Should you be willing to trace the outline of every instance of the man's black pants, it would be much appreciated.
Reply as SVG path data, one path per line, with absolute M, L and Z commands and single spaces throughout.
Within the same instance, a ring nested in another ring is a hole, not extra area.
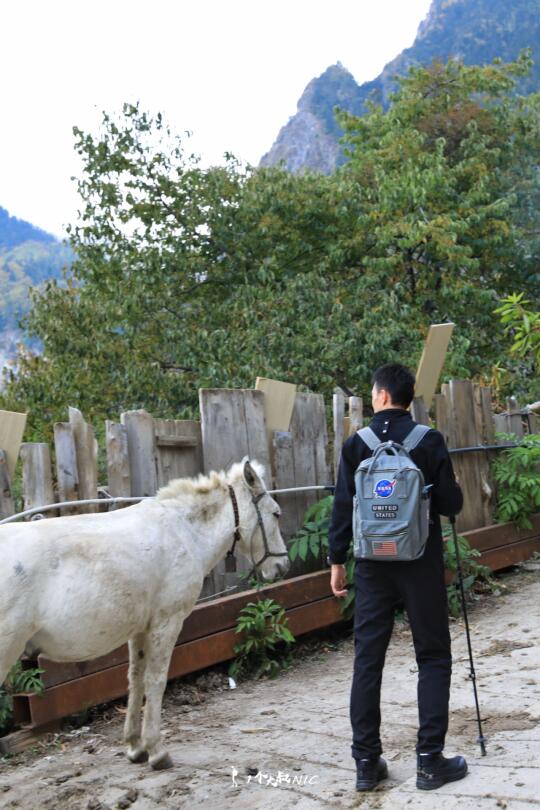
M 385 562 L 357 560 L 355 566 L 355 618 L 354 622 L 355 656 L 350 705 L 350 716 L 353 733 L 352 754 L 354 758 L 375 757 L 382 752 L 380 737 L 380 691 L 385 655 L 392 631 L 396 605 L 403 602 L 410 622 L 418 667 L 418 700 L 419 722 L 417 753 L 435 753 L 443 750 L 448 723 L 448 708 L 451 673 L 451 656 L 447 598 L 444 576 L 442 541 L 441 537 L 429 537 L 424 554 L 419 560 L 408 562 Z

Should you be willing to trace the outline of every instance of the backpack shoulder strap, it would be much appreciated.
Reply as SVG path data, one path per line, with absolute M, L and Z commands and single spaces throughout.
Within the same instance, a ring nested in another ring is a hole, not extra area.
M 366 427 L 356 431 L 359 436 L 372 451 L 373 451 L 382 443 L 371 428 Z
M 422 439 L 431 428 L 425 425 L 416 424 L 410 432 L 401 443 L 404 448 L 409 452 L 415 449 Z

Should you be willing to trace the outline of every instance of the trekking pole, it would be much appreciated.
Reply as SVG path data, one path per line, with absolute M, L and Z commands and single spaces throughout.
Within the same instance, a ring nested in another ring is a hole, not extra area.
M 482 725 L 476 683 L 476 676 L 474 667 L 472 649 L 468 619 L 460 557 L 459 544 L 455 526 L 455 515 L 449 518 L 452 528 L 455 547 L 456 565 L 457 569 L 460 592 L 463 614 L 465 622 L 470 668 L 469 678 L 472 680 L 473 686 L 479 735 L 477 741 L 480 746 L 482 756 L 486 756 L 485 739 L 482 729 Z

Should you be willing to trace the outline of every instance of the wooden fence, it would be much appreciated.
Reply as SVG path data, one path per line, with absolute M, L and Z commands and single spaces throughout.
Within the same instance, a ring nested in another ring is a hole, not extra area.
M 332 430 L 328 432 L 324 398 L 315 393 L 297 393 L 288 431 L 267 432 L 265 416 L 265 393 L 254 389 L 200 389 L 200 421 L 155 418 L 144 410 L 122 412 L 119 422 L 106 421 L 105 442 L 107 481 L 98 483 L 98 449 L 94 431 L 77 408 L 68 408 L 68 421 L 54 424 L 54 448 L 44 443 L 23 443 L 21 453 L 24 509 L 29 509 L 56 502 L 103 497 L 103 504 L 62 510 L 62 514 L 106 509 L 106 497 L 150 496 L 172 479 L 227 468 L 246 454 L 264 464 L 268 486 L 280 489 L 313 485 L 331 485 L 335 480 L 342 443 L 364 423 L 362 398 L 334 393 Z M 510 432 L 519 435 L 540 430 L 540 418 L 520 410 L 512 397 L 506 413 L 493 414 L 490 389 L 468 381 L 450 380 L 435 397 L 432 423 L 442 432 L 453 455 L 454 466 L 465 495 L 464 509 L 458 517 L 458 529 L 464 532 L 493 524 L 496 492 L 489 465 L 497 449 L 460 453 L 460 448 L 497 446 L 496 432 Z M 277 496 L 282 508 L 281 530 L 287 540 L 301 528 L 306 510 L 322 493 L 304 492 Z M 222 562 L 205 578 L 201 599 L 236 583 L 249 568 L 248 561 L 239 557 L 237 573 L 226 573 Z M 9 516 L 15 512 L 8 469 L 0 450 L 0 516 Z M 418 422 L 429 423 L 429 416 L 421 400 L 414 400 L 411 413 Z M 296 562 L 288 576 L 309 572 L 317 563 Z

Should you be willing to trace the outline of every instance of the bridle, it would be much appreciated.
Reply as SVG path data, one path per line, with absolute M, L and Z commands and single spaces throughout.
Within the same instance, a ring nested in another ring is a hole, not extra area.
M 288 552 L 272 552 L 269 548 L 268 541 L 264 524 L 258 503 L 268 493 L 265 491 L 257 495 L 251 495 L 251 500 L 255 507 L 257 515 L 257 523 L 261 530 L 264 546 L 264 554 L 262 558 L 255 563 L 251 555 L 252 568 L 246 576 L 247 579 L 254 571 L 256 572 L 261 564 L 269 557 L 274 556 L 283 556 L 288 557 Z M 238 502 L 233 488 L 230 484 L 228 487 L 233 509 L 235 522 L 234 533 L 234 538 L 232 546 L 227 552 L 225 560 L 225 571 L 230 572 L 236 571 L 236 560 L 234 554 L 236 543 L 241 540 L 239 515 Z

